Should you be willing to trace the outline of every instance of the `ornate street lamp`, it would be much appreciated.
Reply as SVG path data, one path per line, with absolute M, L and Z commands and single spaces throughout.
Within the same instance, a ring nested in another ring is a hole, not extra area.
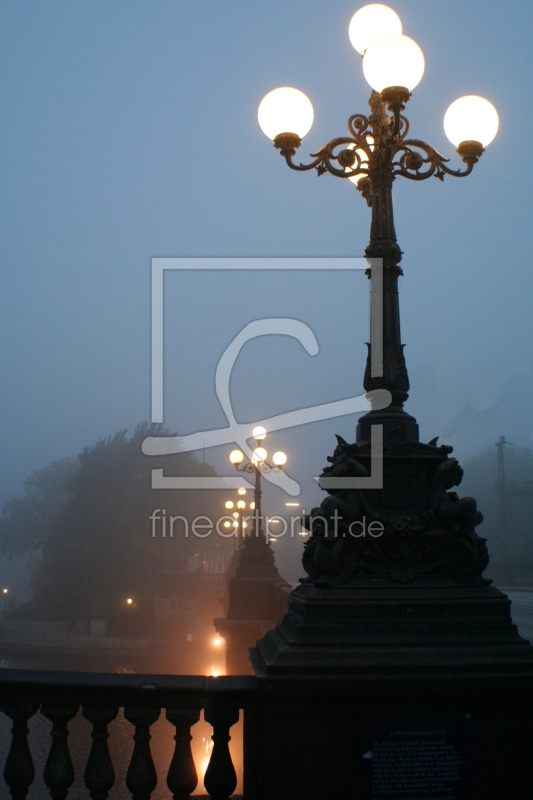
M 230 500 L 226 501 L 225 507 L 230 513 L 232 511 L 233 523 L 227 521 L 224 523 L 224 527 L 229 528 L 233 527 L 236 531 L 240 539 L 244 534 L 244 530 L 247 526 L 247 521 L 244 519 L 246 507 L 246 501 L 243 499 L 246 494 L 246 490 L 244 487 L 240 487 L 237 491 L 240 499 L 235 503 Z M 255 503 L 253 502 L 248 506 L 252 512 L 255 508 Z
M 351 179 L 372 208 L 370 242 L 366 252 L 372 268 L 382 259 L 383 309 L 383 372 L 377 377 L 371 373 L 370 347 L 364 379 L 365 390 L 388 389 L 393 400 L 387 409 L 374 408 L 360 419 L 354 445 L 341 440 L 322 475 L 353 486 L 333 490 L 304 522 L 311 535 L 304 545 L 303 565 L 308 575 L 289 595 L 289 610 L 279 625 L 260 640 L 249 653 L 256 676 L 268 679 L 268 701 L 262 733 L 265 742 L 276 742 L 277 770 L 264 770 L 261 787 L 264 796 L 300 796 L 315 800 L 328 796 L 376 796 L 383 787 L 384 767 L 391 786 L 399 786 L 406 773 L 388 720 L 395 720 L 413 744 L 420 735 L 419 714 L 427 714 L 433 728 L 452 736 L 452 724 L 464 724 L 465 737 L 481 756 L 473 774 L 468 750 L 459 745 L 462 774 L 454 784 L 459 794 L 489 796 L 501 773 L 500 795 L 507 783 L 523 798 L 531 796 L 530 744 L 515 722 L 518 708 L 530 714 L 533 649 L 512 624 L 509 599 L 481 576 L 489 561 L 485 542 L 474 530 L 482 519 L 472 498 L 460 498 L 450 489 L 460 483 L 463 473 L 449 446 L 419 442 L 417 421 L 403 410 L 409 386 L 401 341 L 397 284 L 401 257 L 393 222 L 392 185 L 397 175 L 413 180 L 467 176 L 498 129 L 497 113 L 488 101 L 475 97 L 460 98 L 445 113 L 445 130 L 466 166 L 456 169 L 428 143 L 409 137 L 409 123 L 401 113 L 424 72 L 424 57 L 418 45 L 403 34 L 396 14 L 383 5 L 373 4 L 357 12 L 350 26 L 350 39 L 363 54 L 363 70 L 373 90 L 369 116 L 355 114 L 348 121 L 348 135 L 334 139 L 315 152 L 310 164 L 295 164 L 294 157 L 314 118 L 311 103 L 300 91 L 284 87 L 268 94 L 259 107 L 259 123 L 292 169 Z M 372 426 L 383 426 L 382 488 L 354 488 L 368 483 L 345 479 L 366 478 L 372 473 Z M 412 776 L 409 791 L 417 793 L 422 779 L 432 779 L 435 761 Z M 305 734 L 305 747 L 295 753 L 293 720 Z M 512 735 L 512 750 L 519 755 L 511 768 L 501 755 Z M 481 721 L 492 716 L 500 697 L 498 733 Z M 354 742 L 362 742 L 363 763 L 353 764 Z M 387 742 L 387 756 L 379 756 L 375 743 Z M 312 742 L 313 763 L 304 757 Z M 479 720 L 470 731 L 470 718 Z
M 244 463 L 244 454 L 239 450 L 235 450 L 230 453 L 229 459 L 238 471 L 255 474 L 254 503 L 250 506 L 254 511 L 254 533 L 257 538 L 262 532 L 261 499 L 262 494 L 261 485 L 261 474 L 266 474 L 272 471 L 280 471 L 287 461 L 287 456 L 283 451 L 276 451 L 272 457 L 272 465 L 267 460 L 268 455 L 262 444 L 267 434 L 264 427 L 258 426 L 253 429 L 252 434 L 256 441 L 257 446 L 254 450 L 250 461 Z
M 268 454 L 262 445 L 267 433 L 263 426 L 256 426 L 252 433 L 257 445 L 249 462 L 245 462 L 243 452 L 239 450 L 231 451 L 229 458 L 239 472 L 255 474 L 254 502 L 249 505 L 254 512 L 252 533 L 244 536 L 238 550 L 234 573 L 228 583 L 226 618 L 214 619 L 215 629 L 226 639 L 226 674 L 250 674 L 249 648 L 253 647 L 264 631 L 280 622 L 284 612 L 288 586 L 280 576 L 276 567 L 272 547 L 262 536 L 261 499 L 261 475 L 273 471 L 279 471 L 288 459 L 280 450 L 272 455 L 272 463 L 267 462 Z M 237 525 L 239 514 L 241 519 L 246 503 L 242 497 L 237 504 Z M 238 489 L 239 493 L 245 493 L 245 489 Z
M 326 173 L 354 182 L 372 210 L 370 241 L 365 253 L 368 259 L 383 259 L 383 368 L 380 377 L 371 375 L 371 348 L 369 344 L 364 381 L 364 390 L 388 389 L 392 399 L 389 407 L 381 411 L 374 409 L 359 420 L 356 445 L 341 441 L 322 477 L 368 476 L 371 425 L 383 425 L 384 457 L 384 490 L 334 491 L 311 516 L 321 516 L 314 524 L 311 519 L 307 524 L 313 535 L 305 547 L 304 566 L 313 579 L 322 575 L 387 574 L 394 579 L 411 581 L 417 575 L 443 570 L 478 578 L 488 563 L 486 548 L 473 529 L 482 519 L 471 497 L 457 502 L 445 491 L 460 482 L 463 473 L 456 460 L 448 457 L 451 447 L 420 444 L 416 420 L 402 409 L 408 397 L 409 384 L 401 340 L 398 294 L 401 252 L 397 242 L 393 216 L 392 185 L 397 175 L 417 182 L 433 176 L 443 181 L 445 176 L 466 177 L 498 130 L 498 114 L 490 102 L 478 96 L 463 97 L 451 104 L 444 118 L 444 129 L 466 166 L 455 168 L 431 145 L 409 136 L 409 122 L 402 112 L 424 73 L 424 56 L 418 44 L 402 33 L 401 23 L 393 10 L 375 3 L 359 10 L 352 19 L 349 32 L 352 43 L 363 56 L 363 72 L 372 89 L 369 115 L 355 114 L 348 119 L 348 135 L 334 138 L 313 154 L 310 164 L 295 163 L 294 157 L 313 121 L 313 108 L 308 98 L 296 88 L 281 87 L 266 94 L 258 109 L 259 124 L 293 171 L 315 170 L 319 176 Z M 350 538 L 349 525 L 365 516 L 385 524 L 386 532 L 380 542 Z M 335 510 L 342 518 L 339 541 L 330 524 L 323 524 Z M 459 528 L 465 535 L 447 540 Z M 412 535 L 398 547 L 398 536 Z M 405 454 L 404 462 L 390 457 Z M 423 538 L 432 538 L 432 548 Z M 435 545 L 440 533 L 440 549 Z

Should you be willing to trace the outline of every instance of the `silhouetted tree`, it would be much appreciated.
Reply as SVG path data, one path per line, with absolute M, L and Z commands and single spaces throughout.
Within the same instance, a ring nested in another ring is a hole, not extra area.
M 153 590 L 159 572 L 184 570 L 199 565 L 199 553 L 208 558 L 232 549 L 232 542 L 215 534 L 201 540 L 190 533 L 185 537 L 185 523 L 176 522 L 173 538 L 162 538 L 160 524 L 153 538 L 150 516 L 155 508 L 166 509 L 167 515 L 179 515 L 191 522 L 196 516 L 205 515 L 216 521 L 222 512 L 223 498 L 218 491 L 152 490 L 151 485 L 151 468 L 163 468 L 166 475 L 215 475 L 215 470 L 188 453 L 149 458 L 141 453 L 141 443 L 147 435 L 167 435 L 160 427 L 144 423 L 138 426 L 130 438 L 124 430 L 83 450 L 78 459 L 58 462 L 32 475 L 26 483 L 26 496 L 9 501 L 4 510 L 0 532 L 3 548 L 11 553 L 39 552 L 31 581 L 32 595 L 28 610 L 34 617 L 64 619 L 88 618 L 114 620 L 126 618 L 126 597 L 135 600 L 129 617 L 149 615 Z
M 13 556 L 26 556 L 37 551 L 49 533 L 49 521 L 62 508 L 70 494 L 65 485 L 69 477 L 76 473 L 79 467 L 78 459 L 67 458 L 55 462 L 44 468 L 33 472 L 24 483 L 25 493 L 23 497 L 14 497 L 5 504 L 0 520 L 0 547 L 3 552 Z

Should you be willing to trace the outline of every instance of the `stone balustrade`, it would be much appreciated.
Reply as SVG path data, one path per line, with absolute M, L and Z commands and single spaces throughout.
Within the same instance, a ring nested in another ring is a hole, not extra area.
M 167 786 L 174 800 L 187 800 L 197 787 L 198 780 L 191 749 L 191 728 L 199 719 L 202 708 L 205 720 L 213 727 L 213 747 L 204 780 L 205 789 L 212 800 L 228 800 L 235 791 L 237 780 L 229 749 L 230 729 L 239 720 L 239 710 L 247 707 L 255 695 L 256 681 L 254 677 L 218 677 L 58 672 L 21 670 L 2 670 L 0 676 L 0 708 L 12 721 L 12 740 L 3 775 L 14 800 L 24 800 L 35 777 L 34 765 L 28 741 L 28 720 L 39 711 L 52 723 L 50 748 L 43 775 L 52 800 L 65 800 L 74 781 L 74 771 L 68 743 L 69 723 L 81 708 L 82 716 L 92 724 L 92 743 L 84 774 L 84 781 L 92 800 L 106 800 L 115 782 L 115 774 L 108 747 L 108 726 L 116 717 L 120 708 L 124 708 L 124 716 L 134 727 L 134 745 L 126 777 L 126 785 L 134 800 L 149 800 L 158 782 L 150 747 L 150 728 L 163 713 L 175 730 L 173 755 L 167 772 Z

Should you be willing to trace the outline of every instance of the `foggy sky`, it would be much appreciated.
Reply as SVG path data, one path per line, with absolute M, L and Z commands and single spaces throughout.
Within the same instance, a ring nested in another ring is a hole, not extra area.
M 27 474 L 150 416 L 150 257 L 157 256 L 362 256 L 368 242 L 370 211 L 350 182 L 290 171 L 257 125 L 257 106 L 266 92 L 282 84 L 305 91 L 315 106 L 315 122 L 298 155 L 302 160 L 331 138 L 344 135 L 349 115 L 366 111 L 370 90 L 347 34 L 349 19 L 362 3 L 343 1 L 240 2 L 72 2 L 1 2 L 3 142 L 2 151 L 2 445 L 0 504 L 19 491 Z M 423 440 L 440 434 L 463 459 L 495 442 L 495 436 L 520 428 L 524 446 L 532 445 L 533 416 L 506 404 L 515 380 L 532 376 L 531 160 L 528 153 L 533 123 L 530 47 L 533 9 L 530 2 L 493 0 L 400 0 L 390 3 L 402 19 L 404 32 L 421 44 L 427 69 L 407 108 L 412 133 L 458 162 L 441 124 L 448 105 L 462 94 L 480 94 L 492 101 L 500 114 L 500 132 L 468 179 L 415 183 L 398 178 L 394 186 L 395 218 L 405 277 L 401 279 L 402 335 L 412 388 L 407 410 L 418 415 Z M 368 330 L 368 284 L 363 275 L 263 275 L 169 277 L 166 303 L 169 373 L 166 398 L 169 428 L 185 434 L 226 424 L 214 392 L 214 368 L 225 347 L 249 320 L 270 316 L 291 316 L 309 324 L 319 340 L 320 354 L 310 358 L 297 343 L 277 337 L 247 345 L 235 368 L 232 390 L 237 419 L 244 421 L 360 394 Z M 356 419 L 347 417 L 272 435 L 272 445 L 289 453 L 289 474 L 301 482 L 303 503 L 318 504 L 322 495 L 313 482 L 334 447 L 334 432 L 353 441 Z M 468 404 L 480 411 L 504 403 L 495 420 L 462 441 L 451 421 Z M 204 453 L 221 473 L 230 448 Z M 288 499 L 277 490 L 266 494 L 272 514 Z

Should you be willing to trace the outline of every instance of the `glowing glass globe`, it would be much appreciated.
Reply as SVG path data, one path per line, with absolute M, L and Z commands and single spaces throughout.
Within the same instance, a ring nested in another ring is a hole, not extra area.
M 253 450 L 253 457 L 256 462 L 260 463 L 265 461 L 267 457 L 267 452 L 264 448 L 260 447 L 257 448 Z
M 265 438 L 267 433 L 265 428 L 262 426 L 257 426 L 252 430 L 252 435 L 256 440 L 261 441 Z
M 367 81 L 375 91 L 380 92 L 387 88 L 394 87 L 404 87 L 410 91 L 416 87 L 423 76 L 425 65 L 424 57 L 421 49 L 417 43 L 409 37 L 402 35 L 394 35 L 379 39 L 366 50 L 363 61 L 363 70 Z
M 466 141 L 475 141 L 480 143 L 485 147 L 495 138 L 499 125 L 499 118 L 495 107 L 487 100 L 479 96 L 470 95 L 459 98 L 450 105 L 444 117 L 444 126 L 445 132 L 450 141 L 457 146 Z
M 367 48 L 379 39 L 388 36 L 402 34 L 402 23 L 397 14 L 390 8 L 382 4 L 373 3 L 360 8 L 352 17 L 349 27 L 349 39 L 357 52 L 364 54 Z
M 258 111 L 258 119 L 260 127 L 267 136 L 273 140 L 281 133 L 292 133 L 302 137 L 310 130 L 314 117 L 313 107 L 309 99 L 303 92 L 291 87 L 280 87 L 268 93 L 261 102 Z
M 226 501 L 225 506 L 227 509 L 231 509 L 234 507 L 234 503 L 231 501 Z
M 279 466 L 279 467 L 283 466 L 286 462 L 287 461 L 287 457 L 285 453 L 281 451 L 277 451 L 279 452 L 274 453 L 272 459 L 275 466 Z
M 356 148 L 355 145 L 349 145 L 348 149 L 354 149 L 356 154 L 359 156 L 361 163 L 361 167 L 368 169 L 369 165 L 368 156 L 365 150 L 361 148 Z M 357 186 L 360 181 L 364 178 L 368 178 L 370 176 L 366 174 L 360 174 L 348 178 L 348 180 Z M 373 143 L 374 141 L 372 136 L 368 136 L 367 140 L 373 152 L 374 147 Z M 346 167 L 344 172 L 349 172 L 356 164 L 351 167 Z
M 231 463 L 234 464 L 240 464 L 244 458 L 244 454 L 239 450 L 235 450 L 230 453 L 230 454 L 229 458 Z

